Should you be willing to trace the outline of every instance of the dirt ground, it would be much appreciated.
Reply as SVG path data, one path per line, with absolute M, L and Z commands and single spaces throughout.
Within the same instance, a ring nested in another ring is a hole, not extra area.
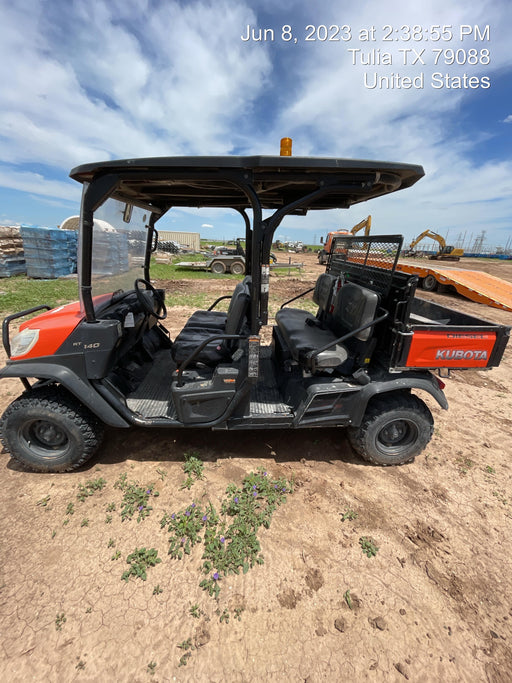
M 369 466 L 354 455 L 343 432 L 337 429 L 247 432 L 109 430 L 99 454 L 78 472 L 67 474 L 36 474 L 24 471 L 4 452 L 0 465 L 2 486 L 0 608 L 0 679 L 6 681 L 309 681 L 488 681 L 494 683 L 512 681 L 512 447 L 512 348 L 510 344 L 500 367 L 491 371 L 454 372 L 446 381 L 448 412 L 424 396 L 435 417 L 435 432 L 431 444 L 415 462 L 395 469 Z M 219 506 L 229 482 L 240 485 L 244 476 L 262 465 L 271 477 L 294 478 L 294 491 L 275 512 L 270 527 L 258 533 L 265 562 L 245 574 L 221 578 L 218 602 L 200 588 L 201 546 L 179 561 L 168 557 L 168 532 L 159 525 L 164 512 L 177 512 L 193 502 Z M 154 484 L 160 495 L 150 500 L 154 510 L 142 521 L 120 519 L 122 491 L 113 485 L 123 473 L 144 487 Z M 271 289 L 276 299 L 290 298 L 314 281 L 319 272 L 314 255 L 305 254 L 302 274 L 271 276 Z M 141 547 L 157 549 L 162 562 L 149 569 L 147 579 L 121 580 L 128 554 Z M 444 294 L 419 294 L 427 298 L 502 323 L 512 324 L 512 314 Z M 204 478 L 184 489 L 184 454 L 197 453 L 204 462 Z M 512 282 L 512 262 L 462 262 L 461 267 L 479 267 Z M 191 281 L 174 285 L 184 291 L 204 288 L 216 298 L 225 286 L 221 280 Z M 19 381 L 2 381 L 1 410 L 21 391 Z M 81 502 L 78 488 L 101 477 L 106 485 Z M 191 311 L 183 306 L 165 321 L 174 334 Z M 372 537 L 376 555 L 364 555 L 358 539 Z

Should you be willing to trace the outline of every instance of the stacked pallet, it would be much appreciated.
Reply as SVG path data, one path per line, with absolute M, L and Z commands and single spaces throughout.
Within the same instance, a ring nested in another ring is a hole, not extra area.
M 97 230 L 94 235 L 93 248 L 93 270 L 94 274 L 104 276 L 115 275 L 129 270 L 129 252 L 128 237 L 126 233 L 121 233 Z M 101 222 L 96 220 L 95 224 Z
M 75 273 L 77 264 L 77 233 L 72 230 L 62 230 L 55 228 L 29 227 L 21 227 L 21 233 L 25 255 L 27 276 L 32 278 L 47 279 L 54 279 Z
M 19 229 L 15 227 L 8 227 L 0 226 L 0 277 L 8 277 L 26 273 L 26 268 L 25 261 L 22 238 Z

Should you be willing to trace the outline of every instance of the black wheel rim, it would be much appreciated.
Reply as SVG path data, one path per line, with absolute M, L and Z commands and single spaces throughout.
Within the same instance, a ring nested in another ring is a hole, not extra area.
M 40 457 L 49 457 L 54 458 L 64 454 L 68 450 L 69 442 L 69 437 L 66 431 L 56 424 L 47 420 L 32 420 L 24 424 L 20 431 L 20 438 L 25 444 L 27 448 Z
M 401 455 L 409 450 L 411 446 L 415 443 L 418 437 L 418 429 L 416 425 L 413 421 L 402 418 L 390 422 L 383 427 L 379 432 L 377 436 L 377 447 L 383 454 L 391 456 Z

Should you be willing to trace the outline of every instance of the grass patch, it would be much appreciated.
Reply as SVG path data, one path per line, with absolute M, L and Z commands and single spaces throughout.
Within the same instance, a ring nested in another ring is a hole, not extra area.
M 10 278 L 3 278 L 0 284 L 0 313 L 14 312 L 45 304 L 53 307 L 78 300 L 78 284 L 76 279 L 68 280 L 61 279 L 51 280 L 45 280 L 29 279 L 24 276 L 17 276 Z

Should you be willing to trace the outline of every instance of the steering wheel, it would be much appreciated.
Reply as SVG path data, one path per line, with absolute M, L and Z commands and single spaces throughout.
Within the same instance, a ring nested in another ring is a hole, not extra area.
M 134 288 L 139 302 L 146 313 L 153 316 L 158 320 L 164 320 L 167 316 L 167 310 L 162 296 L 149 281 L 142 278 L 137 278 L 134 283 Z M 140 284 L 144 284 L 147 290 L 151 291 L 158 305 L 158 310 L 161 312 L 156 312 L 150 304 L 147 298 L 145 297 L 144 292 L 139 286 Z

